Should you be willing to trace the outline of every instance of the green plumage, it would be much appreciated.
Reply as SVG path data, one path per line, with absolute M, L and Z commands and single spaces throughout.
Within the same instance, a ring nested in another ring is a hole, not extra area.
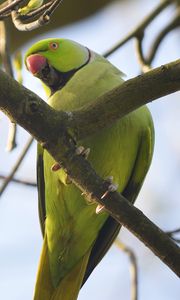
M 87 203 L 79 190 L 72 184 L 67 184 L 67 174 L 62 170 L 53 173 L 50 168 L 54 163 L 52 157 L 39 146 L 38 177 L 40 205 L 39 204 L 41 224 L 44 231 L 44 243 L 36 287 L 35 300 L 76 300 L 80 287 L 106 252 L 117 234 L 120 226 L 104 212 L 98 215 L 95 213 L 96 205 Z M 91 149 L 88 159 L 98 174 L 104 178 L 114 176 L 113 182 L 118 183 L 118 191 L 127 197 L 133 203 L 141 187 L 151 162 L 154 140 L 153 123 L 148 108 L 144 106 L 116 122 L 110 127 L 106 128 L 95 134 L 82 140 L 78 144 Z M 52 107 L 58 110 L 72 111 L 78 109 L 87 104 L 94 101 L 101 95 L 122 83 L 122 73 L 105 59 L 84 47 L 71 41 L 60 39 L 48 39 L 35 44 L 27 53 L 26 58 L 27 67 L 31 70 L 31 57 L 36 59 L 36 54 L 46 57 L 47 64 L 57 71 L 59 82 L 55 75 L 51 76 L 52 82 L 49 87 L 53 93 L 48 102 Z M 37 72 L 35 75 L 43 80 L 43 75 Z M 52 49 L 52 42 L 58 45 L 57 49 Z M 69 289 L 73 289 L 73 294 L 69 296 Z M 66 75 L 66 80 L 62 81 Z

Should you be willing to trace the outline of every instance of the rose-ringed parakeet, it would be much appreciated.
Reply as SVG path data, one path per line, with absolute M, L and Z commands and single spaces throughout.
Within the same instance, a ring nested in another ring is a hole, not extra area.
M 104 211 L 96 215 L 96 204 L 87 204 L 83 196 L 76 186 L 69 182 L 67 174 L 61 169 L 55 172 L 51 170 L 55 162 L 50 154 L 39 145 L 38 150 L 38 162 L 37 166 L 39 198 L 39 212 L 42 231 L 44 236 L 44 240 L 35 289 L 34 300 L 77 300 L 79 290 L 93 270 L 109 248 L 119 231 L 120 225 Z M 73 111 L 79 109 L 85 105 L 93 102 L 100 96 L 123 82 L 121 72 L 106 59 L 78 43 L 64 39 L 47 39 L 36 43 L 26 53 L 25 62 L 28 69 L 33 75 L 41 79 L 45 85 L 50 95 L 48 102 L 55 110 Z M 134 202 L 139 192 L 151 162 L 154 140 L 154 132 L 152 119 L 148 107 L 144 106 L 119 120 L 109 127 L 102 129 L 96 133 L 81 140 L 79 144 L 92 150 L 88 158 L 96 172 L 103 178 L 113 176 L 113 181 L 118 184 L 118 191 L 124 195 L 129 201 Z

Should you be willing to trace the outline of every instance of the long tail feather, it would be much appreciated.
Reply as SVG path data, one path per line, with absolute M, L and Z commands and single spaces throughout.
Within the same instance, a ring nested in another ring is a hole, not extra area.
M 48 251 L 47 243 L 47 239 L 45 236 L 42 252 L 37 276 L 37 280 L 35 288 L 34 300 L 76 300 L 78 296 L 79 291 L 81 287 L 90 254 L 91 250 L 88 251 L 75 266 L 61 281 L 57 287 L 58 288 L 54 288 L 52 284 L 50 270 L 49 266 Z
M 39 266 L 37 276 L 36 286 L 35 287 L 34 300 L 50 300 L 52 295 L 54 291 L 54 288 L 51 281 L 51 278 L 49 266 L 48 251 L 47 242 L 47 238 L 45 234 L 45 236 L 42 251 Z
M 63 279 L 55 291 L 51 300 L 76 300 L 78 296 L 81 286 L 85 272 L 89 257 L 90 253 L 90 250 L 88 253 L 84 255 L 82 259 L 76 265 Z

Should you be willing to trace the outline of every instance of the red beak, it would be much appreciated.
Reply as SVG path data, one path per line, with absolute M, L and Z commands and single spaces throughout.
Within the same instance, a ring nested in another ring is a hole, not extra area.
M 34 75 L 36 74 L 43 69 L 43 68 L 47 63 L 47 62 L 46 58 L 42 56 L 39 54 L 33 54 L 29 56 L 26 59 L 26 64 L 29 71 Z

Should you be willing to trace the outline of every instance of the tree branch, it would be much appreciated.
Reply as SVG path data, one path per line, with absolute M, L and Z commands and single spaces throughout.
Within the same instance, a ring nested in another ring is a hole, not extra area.
M 161 1 L 155 9 L 146 17 L 144 19 L 139 25 L 122 40 L 119 42 L 113 47 L 104 53 L 104 57 L 107 57 L 113 53 L 118 49 L 121 47 L 130 40 L 139 36 L 143 35 L 144 32 L 146 28 L 165 8 L 174 2 L 174 4 L 176 0 L 172 1 L 173 0 L 163 0 L 165 1 Z
M 78 139 L 82 138 L 93 133 L 101 128 L 108 126 L 118 118 L 122 117 L 141 106 L 166 95 L 173 93 L 180 90 L 180 60 L 178 60 L 154 69 L 144 74 L 128 80 L 122 84 L 98 98 L 96 102 L 83 108 L 79 111 L 73 112 L 70 126 Z
M 52 15 L 57 8 L 62 2 L 64 0 L 53 0 L 50 5 L 46 7 L 45 12 L 43 8 L 42 13 L 38 19 L 34 21 L 27 23 L 24 24 L 22 21 L 21 16 L 18 12 L 18 8 L 14 9 L 11 13 L 12 19 L 12 21 L 15 27 L 20 31 L 31 31 L 36 29 L 49 23 Z M 13 0 L 8 0 L 11 1 Z
M 109 184 L 104 180 L 100 178 L 92 168 L 89 162 L 81 155 L 76 154 L 77 147 L 71 134 L 75 122 L 77 133 L 79 130 L 77 124 L 81 125 L 81 132 L 83 132 L 82 126 L 82 122 L 73 121 L 75 114 L 75 113 L 58 112 L 50 107 L 35 94 L 20 85 L 0 70 L 0 107 L 10 118 L 18 123 L 33 135 L 64 169 L 71 178 L 73 183 L 83 191 L 86 197 L 103 205 L 108 212 L 112 216 L 120 223 L 128 229 L 148 247 L 168 266 L 180 277 L 180 252 L 178 246 L 164 233 L 143 214 L 140 210 L 136 208 L 117 192 L 109 193 L 107 197 L 101 198 L 107 189 Z M 161 96 L 177 91 L 180 87 L 180 62 L 177 61 L 156 69 L 139 77 L 130 80 L 126 82 L 121 86 L 97 100 L 96 104 L 98 109 L 102 107 L 102 101 L 104 101 L 103 110 L 100 110 L 100 118 L 102 119 L 114 121 L 140 106 Z M 93 116 L 92 107 L 90 107 L 89 124 L 91 124 Z M 88 110 L 84 110 L 85 115 Z M 112 100 L 113 105 L 109 104 Z M 98 127 L 96 122 L 94 126 Z M 160 79 L 160 83 L 156 81 Z M 83 117 L 83 112 L 80 116 Z M 98 114 L 96 118 L 98 121 Z

